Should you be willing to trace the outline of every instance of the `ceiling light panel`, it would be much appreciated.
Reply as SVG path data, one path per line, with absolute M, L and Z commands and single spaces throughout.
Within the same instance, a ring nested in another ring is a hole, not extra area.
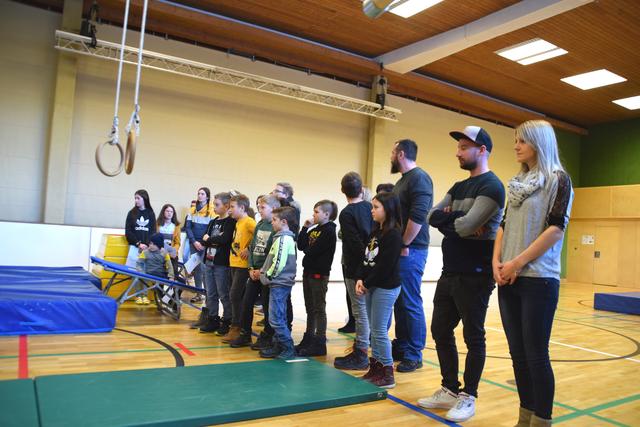
M 635 110 L 640 109 L 640 96 L 632 96 L 634 97 L 625 98 L 612 101 L 614 103 L 626 108 L 630 110 Z
M 404 1 L 400 0 L 395 0 L 390 6 L 389 12 L 395 14 L 404 18 L 408 18 L 423 11 L 430 7 L 443 1 L 444 0 L 408 0 Z
M 564 82 L 579 88 L 583 90 L 587 90 L 595 88 L 609 85 L 626 81 L 627 79 L 605 69 L 602 69 L 590 72 L 564 78 L 560 80 Z

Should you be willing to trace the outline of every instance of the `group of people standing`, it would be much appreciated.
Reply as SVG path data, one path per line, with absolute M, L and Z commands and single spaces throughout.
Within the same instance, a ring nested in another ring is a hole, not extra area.
M 468 178 L 453 185 L 440 202 L 433 206 L 433 184 L 428 174 L 416 164 L 418 145 L 408 138 L 395 143 L 391 153 L 391 172 L 403 175 L 393 188 L 380 189 L 370 202 L 364 199 L 362 178 L 355 172 L 346 173 L 340 184 L 348 204 L 339 214 L 335 202 L 323 199 L 315 204 L 313 218 L 305 221 L 299 233 L 300 210 L 289 184 L 280 182 L 272 192 L 257 199 L 260 220 L 256 225 L 247 196 L 219 192 L 211 202 L 208 188 L 201 188 L 187 218 L 185 226 L 191 252 L 202 254 L 201 272 L 195 271 L 197 286 L 204 279 L 207 292 L 206 306 L 195 326 L 203 332 L 217 332 L 233 347 L 250 346 L 264 358 L 326 355 L 326 291 L 336 244 L 335 218 L 339 220 L 344 278 L 355 326 L 355 339 L 350 353 L 333 361 L 336 369 L 367 370 L 363 379 L 383 388 L 395 387 L 394 372 L 412 372 L 422 367 L 422 353 L 426 343 L 426 321 L 420 289 L 429 247 L 429 225 L 442 232 L 443 270 L 435 291 L 431 331 L 436 347 L 442 378 L 441 387 L 433 395 L 418 400 L 420 407 L 447 409 L 445 419 L 462 423 L 474 415 L 479 383 L 486 358 L 485 319 L 490 297 L 497 283 L 501 318 L 509 346 L 520 399 L 518 427 L 550 425 L 555 383 L 547 349 L 559 292 L 561 248 L 573 198 L 571 182 L 560 161 L 555 133 L 549 122 L 538 120 L 523 123 L 515 129 L 515 154 L 521 170 L 505 187 L 488 166 L 493 144 L 488 132 L 474 125 L 449 134 L 456 141 L 459 166 L 470 173 Z M 143 253 L 147 250 L 147 238 L 154 234 L 153 214 L 146 191 L 140 189 L 127 219 L 127 240 Z M 302 341 L 295 347 L 291 338 L 292 312 L 290 294 L 295 281 L 296 247 L 303 252 L 303 285 L 308 324 Z M 165 205 L 157 221 L 166 245 L 175 249 L 178 227 L 173 206 Z M 262 293 L 266 325 L 255 344 L 251 339 L 254 303 Z M 458 377 L 459 364 L 454 330 L 461 321 L 467 352 L 462 385 Z M 395 339 L 391 341 L 387 332 L 395 317 Z M 218 313 L 219 301 L 223 307 L 222 318 Z

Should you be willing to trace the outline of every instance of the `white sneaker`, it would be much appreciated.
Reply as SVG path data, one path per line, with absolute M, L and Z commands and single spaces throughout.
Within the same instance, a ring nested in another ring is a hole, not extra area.
M 441 389 L 437 390 L 432 396 L 419 399 L 417 404 L 421 407 L 429 409 L 434 409 L 438 408 L 443 409 L 449 409 L 454 407 L 458 399 L 458 395 L 452 392 L 448 389 L 442 386 Z
M 447 420 L 455 422 L 461 422 L 465 421 L 469 419 L 475 415 L 475 397 L 468 394 L 462 391 L 458 396 L 455 406 L 450 409 L 445 416 Z

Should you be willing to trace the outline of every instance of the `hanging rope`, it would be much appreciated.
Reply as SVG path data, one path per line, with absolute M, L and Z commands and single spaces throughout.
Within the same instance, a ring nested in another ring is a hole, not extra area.
M 127 141 L 127 146 L 125 156 L 125 171 L 127 174 L 131 174 L 134 165 L 135 159 L 137 140 L 140 130 L 140 121 L 139 110 L 140 112 L 139 97 L 140 81 L 142 65 L 142 58 L 143 52 L 148 0 L 144 0 L 138 55 L 137 71 L 135 88 L 134 105 L 134 110 L 132 113 L 126 128 L 126 132 L 128 136 Z
M 111 129 L 108 140 L 97 146 L 95 156 L 96 164 L 101 173 L 107 176 L 112 177 L 120 174 L 123 168 L 125 156 L 122 146 L 119 143 L 119 122 L 118 113 L 121 84 L 126 37 L 130 0 L 126 0 L 121 41 L 116 88 L 115 104 L 114 109 L 114 116 Z M 120 161 L 118 167 L 113 171 L 109 171 L 104 168 L 101 162 L 101 155 L 102 149 L 108 144 L 114 146 L 118 149 Z

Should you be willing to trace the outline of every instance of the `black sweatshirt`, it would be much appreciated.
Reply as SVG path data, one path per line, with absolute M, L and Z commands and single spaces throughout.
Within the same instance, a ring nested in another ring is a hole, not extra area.
M 358 279 L 364 281 L 364 286 L 368 289 L 374 287 L 388 289 L 392 289 L 400 286 L 399 265 L 400 254 L 402 247 L 402 234 L 400 229 L 394 228 L 382 233 L 380 229 L 376 230 L 371 234 L 370 239 L 365 252 L 365 256 L 358 273 Z
M 156 232 L 156 219 L 155 214 L 152 209 L 148 208 L 141 210 L 135 206 L 127 214 L 125 226 L 125 232 L 126 238 L 129 244 L 135 246 L 141 243 L 148 245 L 150 236 Z
M 236 220 L 229 216 L 223 219 L 217 218 L 210 220 L 205 233 L 209 235 L 209 239 L 203 244 L 207 248 L 205 251 L 205 263 L 208 265 L 229 266 L 229 261 L 231 245 L 233 238 L 236 222 Z M 215 248 L 215 254 L 212 262 L 208 257 L 212 251 Z
M 348 204 L 340 213 L 339 218 L 342 239 L 342 249 L 344 269 L 344 276 L 349 279 L 355 279 L 357 275 L 364 258 L 365 250 L 373 225 L 373 221 L 371 212 L 372 204 L 366 201 Z
M 415 168 L 403 174 L 401 179 L 394 185 L 393 193 L 399 196 L 401 204 L 401 210 L 403 225 L 403 229 L 406 229 L 409 218 L 415 223 L 422 226 L 419 232 L 409 246 L 411 248 L 424 249 L 428 248 L 430 239 L 429 234 L 429 226 L 427 222 L 427 214 L 432 209 L 433 201 L 433 184 L 429 175 L 419 167 Z
M 325 224 L 312 227 L 310 231 L 307 227 L 303 227 L 298 237 L 297 244 L 299 250 L 303 251 L 305 255 L 302 262 L 304 270 L 304 274 L 318 274 L 324 276 L 329 276 L 336 247 L 336 224 L 330 221 Z

